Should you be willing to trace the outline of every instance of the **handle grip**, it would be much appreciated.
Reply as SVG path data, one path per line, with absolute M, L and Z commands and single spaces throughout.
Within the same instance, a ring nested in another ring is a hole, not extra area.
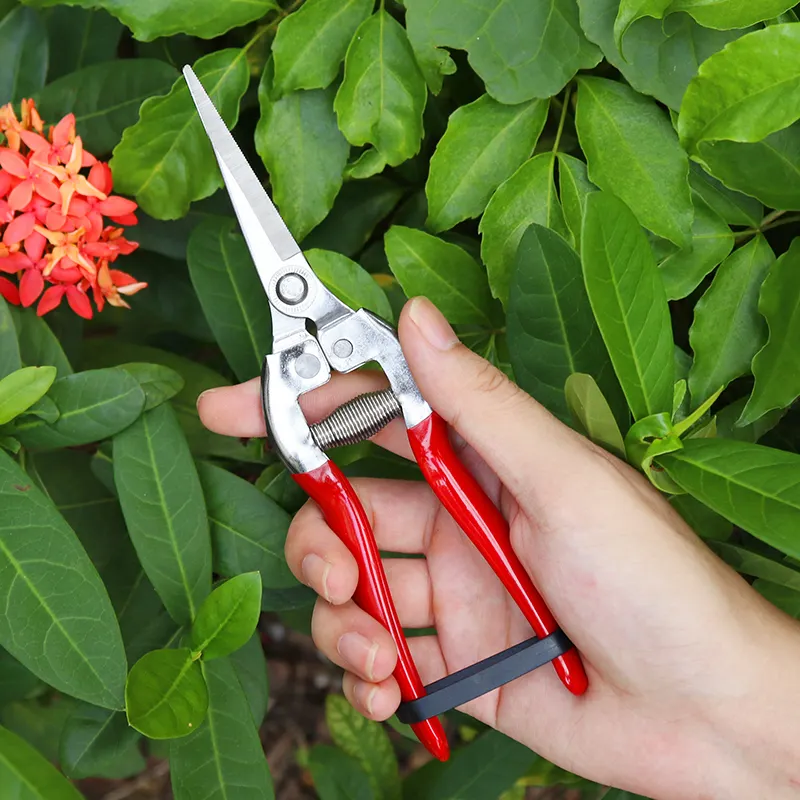
M 408 430 L 408 436 L 415 457 L 426 480 L 443 505 L 490 565 L 502 582 L 539 638 L 547 637 L 558 629 L 556 621 L 512 548 L 508 523 L 455 453 L 449 440 L 446 423 L 435 411 L 429 417 Z M 582 695 L 588 687 L 588 680 L 578 653 L 574 647 L 551 661 L 559 677 L 572 694 Z
M 412 658 L 392 599 L 376 542 L 364 509 L 350 482 L 333 462 L 327 460 L 323 465 L 309 472 L 293 475 L 294 480 L 319 506 L 327 523 L 348 548 L 358 564 L 359 576 L 354 600 L 362 609 L 381 623 L 389 632 L 397 648 L 398 660 L 394 675 L 399 685 L 403 701 L 415 700 L 425 696 L 425 690 Z M 434 717 L 411 725 L 415 735 L 431 754 L 444 762 L 449 756 L 449 746 L 441 722 Z

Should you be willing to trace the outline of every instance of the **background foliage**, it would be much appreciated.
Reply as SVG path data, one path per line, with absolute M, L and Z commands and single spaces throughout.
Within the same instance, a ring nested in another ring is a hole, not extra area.
M 791 0 L 404 0 L 228 0 L 0 0 L 0 104 L 33 97 L 49 123 L 72 111 L 87 148 L 110 162 L 117 192 L 134 197 L 143 213 L 127 235 L 141 244 L 124 267 L 149 284 L 128 310 L 109 308 L 89 322 L 60 309 L 44 319 L 0 301 L 0 528 L 0 783 L 14 793 L 53 800 L 80 796 L 70 778 L 132 776 L 144 768 L 143 754 L 168 758 L 175 798 L 274 796 L 258 733 L 269 699 L 264 657 L 255 628 L 262 610 L 306 631 L 313 596 L 290 575 L 282 555 L 285 530 L 304 498 L 262 442 L 223 438 L 202 428 L 194 406 L 199 392 L 257 376 L 270 343 L 268 309 L 179 68 L 190 62 L 252 163 L 261 171 L 284 218 L 321 277 L 343 300 L 394 320 L 406 297 L 424 293 L 439 305 L 466 344 L 495 363 L 557 416 L 642 470 L 714 550 L 785 611 L 800 617 L 800 416 L 800 245 L 796 239 L 800 195 L 800 28 Z M 297 754 L 320 798 L 522 798 L 528 787 L 564 784 L 587 798 L 605 793 L 455 712 L 448 721 L 457 746 L 450 762 L 408 770 L 409 739 L 402 725 L 367 723 L 334 693 L 325 707 L 331 742 Z M 348 473 L 418 478 L 415 468 L 364 443 L 332 454 Z

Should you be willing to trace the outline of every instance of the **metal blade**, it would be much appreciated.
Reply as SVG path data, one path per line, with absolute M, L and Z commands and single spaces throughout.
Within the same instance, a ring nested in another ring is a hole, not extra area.
M 276 269 L 285 261 L 301 251 L 260 182 L 242 153 L 193 70 L 187 65 L 182 69 L 189 90 L 214 151 L 235 211 L 265 289 Z

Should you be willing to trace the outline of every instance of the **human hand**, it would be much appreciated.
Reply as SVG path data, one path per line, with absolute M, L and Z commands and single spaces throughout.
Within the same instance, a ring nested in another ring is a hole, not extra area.
M 561 766 L 596 781 L 661 798 L 794 797 L 800 784 L 792 779 L 797 726 L 790 712 L 796 665 L 800 663 L 798 625 L 767 602 L 706 548 L 668 503 L 638 473 L 559 422 L 488 363 L 459 344 L 443 317 L 427 300 L 415 299 L 404 309 L 399 328 L 400 342 L 422 394 L 467 443 L 460 454 L 510 522 L 512 545 L 558 621 L 581 653 L 589 678 L 589 691 L 579 698 L 566 691 L 551 668 L 546 666 L 475 700 L 462 709 Z M 407 628 L 435 627 L 437 635 L 409 638 L 411 653 L 426 684 L 531 637 L 531 630 L 499 581 L 424 483 L 362 479 L 353 481 L 383 551 L 423 554 L 425 558 L 383 560 L 401 623 Z M 357 580 L 356 562 L 310 502 L 294 517 L 285 548 L 293 574 L 320 594 L 313 616 L 313 638 L 323 653 L 346 670 L 343 690 L 352 704 L 371 719 L 387 719 L 401 702 L 393 672 L 397 655 L 389 633 L 351 601 Z M 200 417 L 211 430 L 234 436 L 265 435 L 257 381 L 204 394 L 199 402 Z M 302 398 L 308 420 L 319 419 L 348 398 L 386 385 L 380 374 L 337 375 L 327 387 Z M 410 458 L 403 422 L 396 420 L 374 438 L 379 445 Z

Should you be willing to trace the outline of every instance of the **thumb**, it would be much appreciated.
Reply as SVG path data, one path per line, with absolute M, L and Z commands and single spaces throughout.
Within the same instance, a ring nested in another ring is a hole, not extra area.
M 586 460 L 590 449 L 583 438 L 563 424 L 489 362 L 462 345 L 446 319 L 428 299 L 418 296 L 408 303 L 401 314 L 399 332 L 402 347 L 413 375 L 425 399 L 479 454 L 511 492 L 518 498 L 530 493 L 532 485 L 546 492 L 548 487 L 560 487 L 558 493 L 563 496 L 565 478 L 574 479 L 581 462 Z

